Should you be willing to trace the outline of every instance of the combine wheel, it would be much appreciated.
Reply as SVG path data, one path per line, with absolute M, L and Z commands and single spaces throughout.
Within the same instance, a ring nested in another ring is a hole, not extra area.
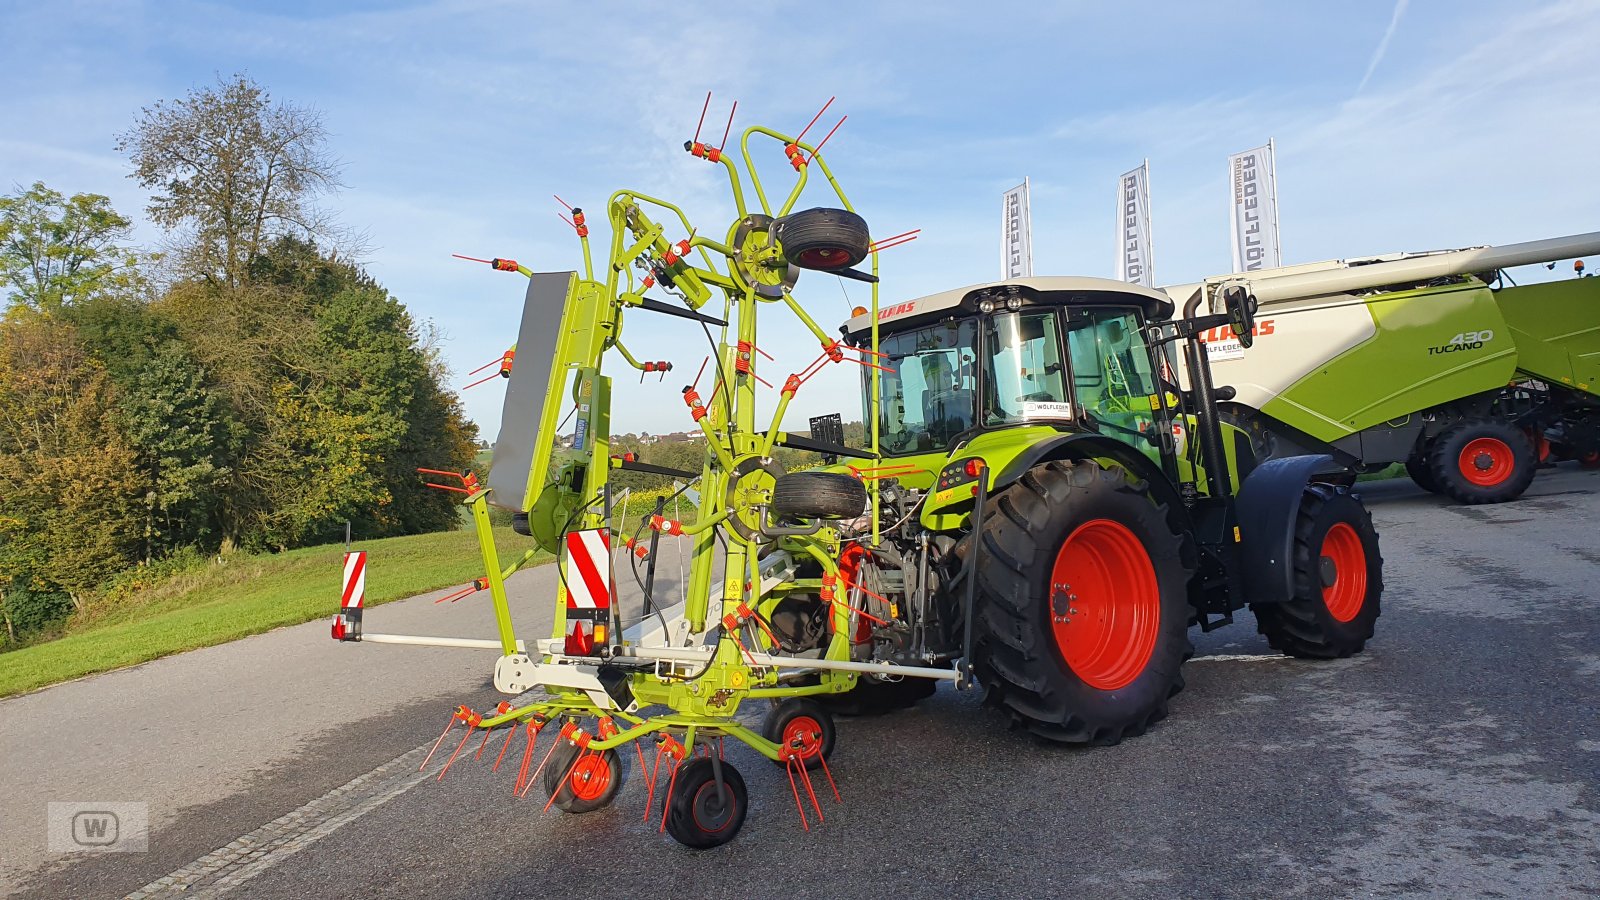
M 1140 734 L 1167 714 L 1168 699 L 1183 687 L 1180 666 L 1193 651 L 1185 630 L 1191 614 L 1185 589 L 1190 574 L 1183 562 L 1183 541 L 1143 483 L 1130 482 L 1121 469 L 1105 469 L 1091 461 L 1054 461 L 1035 467 L 995 498 L 986 512 L 977 585 L 981 594 L 975 623 L 974 666 L 991 702 L 1007 710 L 1020 726 L 1053 741 L 1107 745 Z
M 625 767 L 618 765 L 618 758 L 614 750 L 595 752 L 582 751 L 570 742 L 562 740 L 545 766 L 542 778 L 545 795 L 554 797 L 554 805 L 566 812 L 576 814 L 591 812 L 609 806 L 615 799 L 623 786 Z
M 1507 422 L 1489 419 L 1481 419 L 1459 423 L 1441 432 L 1429 446 L 1427 464 L 1441 492 L 1461 503 L 1472 504 L 1505 502 L 1517 498 L 1527 489 L 1535 474 L 1536 461 L 1534 448 L 1525 433 Z
M 742 827 L 748 808 L 747 790 L 741 774 L 728 762 L 707 757 L 696 757 L 685 762 L 678 771 L 666 799 L 665 828 L 678 843 L 694 849 L 706 849 L 722 845 L 733 839 Z M 721 790 L 718 784 L 718 767 L 721 775 Z
M 790 698 L 776 705 L 763 721 L 762 734 L 767 740 L 797 752 L 809 770 L 820 766 L 819 760 L 831 758 L 836 736 L 833 719 L 826 709 L 809 698 Z M 784 765 L 783 760 L 776 760 L 777 765 Z
M 1437 494 L 1441 492 L 1441 488 L 1434 478 L 1428 462 L 1428 458 L 1432 443 L 1422 443 L 1412 452 L 1405 462 L 1405 469 L 1407 474 L 1416 484 L 1427 492 Z
M 1373 634 L 1383 587 L 1378 535 L 1364 506 L 1345 488 L 1320 483 L 1307 486 L 1295 527 L 1294 558 L 1294 596 L 1285 603 L 1252 605 L 1260 633 L 1265 635 L 1270 646 L 1289 656 L 1325 659 L 1348 657 L 1360 651 Z

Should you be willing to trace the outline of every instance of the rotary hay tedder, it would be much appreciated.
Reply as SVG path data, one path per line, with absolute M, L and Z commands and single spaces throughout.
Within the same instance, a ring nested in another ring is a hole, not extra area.
M 434 748 L 442 776 L 481 731 L 476 757 L 503 731 L 493 768 L 510 761 L 518 797 L 539 781 L 550 805 L 575 814 L 611 805 L 635 760 L 646 787 L 646 821 L 689 847 L 716 847 L 738 833 L 750 805 L 744 780 L 723 750 L 729 737 L 784 768 L 804 828 L 823 817 L 818 795 L 839 796 L 833 770 L 834 712 L 862 714 L 909 706 L 946 681 L 984 691 L 1020 727 L 1059 743 L 1114 744 L 1163 718 L 1191 651 L 1187 627 L 1216 628 L 1248 604 L 1271 645 L 1296 657 L 1335 658 L 1358 652 L 1373 633 L 1383 581 L 1377 535 L 1344 470 L 1325 455 L 1280 459 L 1250 468 L 1225 437 L 1200 335 L 1226 325 L 1248 342 L 1254 302 L 1238 290 L 1219 298 L 1227 313 L 1177 320 L 1166 294 L 1095 278 L 1032 278 L 953 291 L 879 308 L 876 252 L 916 235 L 873 241 L 816 146 L 803 141 L 810 125 L 795 138 L 761 126 L 744 130 L 737 152 L 690 140 L 685 150 L 725 170 L 737 215 L 720 240 L 698 231 L 677 206 L 632 190 L 617 191 L 604 208 L 612 239 L 597 279 L 583 211 L 571 209 L 585 272 L 536 273 L 506 258 L 484 261 L 530 278 L 513 366 L 508 353 L 503 419 L 487 483 L 452 473 L 476 524 L 486 574 L 462 592 L 489 591 L 499 630 L 496 641 L 362 633 L 361 609 L 347 605 L 333 623 L 337 639 L 497 649 L 495 687 L 520 699 L 484 713 L 458 707 Z M 675 471 L 611 454 L 609 350 L 642 374 L 671 371 L 670 363 L 641 362 L 623 345 L 623 321 L 645 313 L 692 320 L 714 349 L 680 398 L 705 439 L 702 472 Z M 516 529 L 560 558 L 553 637 L 525 646 L 513 630 L 503 582 L 535 557 L 532 550 L 504 566 L 491 536 L 489 505 L 512 509 Z M 809 378 L 827 365 L 859 365 L 866 399 L 867 447 L 846 448 L 836 417 L 814 418 L 810 435 L 783 430 L 784 411 Z M 781 304 L 819 341 L 820 356 L 778 386 L 771 422 L 757 425 L 758 316 Z M 793 292 L 805 270 L 868 282 L 872 301 L 831 337 Z M 668 518 L 666 500 L 638 522 L 621 522 L 626 504 L 609 479 L 619 468 L 670 476 L 697 506 L 692 522 Z M 655 572 L 663 535 L 690 544 L 680 603 L 660 598 Z M 757 176 L 751 147 L 774 141 L 795 175 L 787 195 L 775 205 Z M 644 566 L 641 606 L 624 611 L 614 582 L 617 565 Z M 779 445 L 823 453 L 827 467 L 787 474 L 772 456 Z M 794 209 L 819 170 L 830 207 Z M 771 704 L 759 728 L 738 716 L 749 700 Z M 1193 387 L 1182 391 L 1172 375 L 1181 345 Z M 535 763 L 537 739 L 548 731 L 554 737 Z

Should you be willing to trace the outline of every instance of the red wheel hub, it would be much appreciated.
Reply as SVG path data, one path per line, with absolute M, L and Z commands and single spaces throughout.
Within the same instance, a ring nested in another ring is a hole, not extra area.
M 1468 442 L 1460 453 L 1458 463 L 1461 474 L 1468 481 L 1478 486 L 1491 487 L 1501 484 L 1510 477 L 1515 467 L 1515 455 L 1506 443 L 1496 438 L 1482 437 Z
M 798 254 L 798 261 L 803 267 L 819 270 L 824 270 L 844 268 L 850 264 L 850 254 L 842 248 L 830 248 L 824 247 L 807 249 Z
M 568 776 L 568 786 L 575 799 L 586 802 L 595 800 L 603 796 L 610 785 L 613 775 L 611 767 L 605 757 L 600 754 L 590 753 L 583 756 L 575 762 Z
M 782 746 L 801 759 L 808 759 L 821 752 L 823 741 L 823 731 L 819 723 L 810 716 L 797 716 L 785 725 L 782 734 Z
M 1349 622 L 1362 610 L 1367 592 L 1367 571 L 1365 551 L 1358 534 L 1352 526 L 1344 522 L 1337 522 L 1325 535 L 1320 552 L 1320 568 L 1323 601 L 1332 617 L 1339 622 Z
M 1142 542 L 1123 524 L 1107 519 L 1093 519 L 1078 526 L 1063 542 L 1051 571 L 1049 614 L 1056 645 L 1068 667 L 1086 684 L 1100 690 L 1115 690 L 1129 685 L 1144 671 L 1154 651 L 1161 624 L 1160 591 L 1152 561 Z

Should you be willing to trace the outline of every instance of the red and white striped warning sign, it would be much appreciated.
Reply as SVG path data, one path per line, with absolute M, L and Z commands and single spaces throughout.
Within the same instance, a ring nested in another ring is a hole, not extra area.
M 341 607 L 359 609 L 364 605 L 364 591 L 366 568 L 366 551 L 347 552 L 344 557 L 344 585 Z
M 611 604 L 610 589 L 610 557 L 609 536 L 606 529 L 570 531 L 566 536 L 567 553 L 564 572 L 567 591 L 567 605 L 569 609 L 609 609 Z

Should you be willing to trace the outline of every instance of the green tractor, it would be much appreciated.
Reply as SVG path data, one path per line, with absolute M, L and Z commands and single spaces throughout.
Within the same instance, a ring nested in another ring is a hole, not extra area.
M 1158 722 L 1181 685 L 1191 625 L 1211 630 L 1248 605 L 1271 646 L 1296 657 L 1346 658 L 1372 637 L 1383 585 L 1378 537 L 1345 469 L 1323 454 L 1251 463 L 1217 411 L 1232 389 L 1214 387 L 1200 334 L 1220 327 L 1250 341 L 1254 301 L 1247 291 L 1222 291 L 1223 313 L 1178 318 L 1164 293 L 1090 278 L 1030 278 L 880 305 L 875 243 L 819 150 L 798 137 L 752 125 L 728 148 L 691 141 L 684 149 L 726 172 L 736 215 L 723 232 L 698 229 L 678 207 L 635 190 L 616 191 L 604 207 L 610 247 L 595 267 L 582 210 L 570 210 L 584 256 L 583 271 L 535 272 L 507 258 L 482 261 L 530 279 L 489 478 L 424 470 L 453 479 L 477 526 L 485 574 L 458 595 L 487 590 L 496 615 L 496 639 L 386 634 L 364 630 L 358 593 L 333 622 L 336 640 L 497 650 L 494 686 L 515 698 L 486 713 L 458 707 L 434 749 L 464 723 L 447 770 L 477 733 L 504 732 L 494 768 L 510 753 L 519 797 L 541 783 L 550 805 L 576 815 L 614 803 L 636 755 L 648 810 L 677 841 L 702 849 L 732 840 L 748 812 L 747 786 L 723 747 L 728 737 L 785 769 L 803 827 L 807 796 L 820 819 L 816 772 L 833 787 L 834 714 L 883 712 L 927 697 L 941 680 L 977 687 L 1025 728 L 1050 741 L 1111 745 Z M 640 361 L 623 342 L 639 320 L 660 325 L 672 319 L 705 338 L 709 354 L 682 392 L 660 381 L 645 387 L 677 398 L 704 442 L 702 469 L 678 471 L 611 451 L 612 373 L 622 363 L 644 375 L 674 371 L 671 361 Z M 490 525 L 489 506 L 504 508 L 535 546 L 558 554 L 554 628 L 548 640 L 523 640 L 515 632 L 504 579 L 538 558 L 534 548 L 503 564 Z M 866 447 L 845 446 L 839 414 L 814 418 L 809 435 L 784 429 L 787 406 L 813 374 L 832 364 L 859 364 L 864 372 Z M 757 327 L 780 305 L 820 344 L 821 356 L 786 380 L 772 379 Z M 799 300 L 813 273 L 870 284 L 871 304 L 830 335 Z M 642 512 L 615 488 L 612 473 L 632 470 L 674 478 L 678 489 Z M 764 146 L 794 172 L 786 194 L 769 194 L 756 172 L 755 152 Z M 776 461 L 776 446 L 820 452 L 825 466 L 789 473 Z M 687 567 L 674 596 L 655 577 L 669 543 Z M 820 171 L 828 205 L 798 208 L 813 170 Z M 776 393 L 767 426 L 756 424 L 760 386 Z M 750 702 L 766 710 L 758 729 L 740 711 Z M 558 735 L 536 768 L 535 745 L 547 733 Z M 1175 377 L 1179 349 L 1187 359 L 1188 389 Z M 618 589 L 631 568 L 641 593 Z M 670 512 L 690 499 L 693 518 Z

